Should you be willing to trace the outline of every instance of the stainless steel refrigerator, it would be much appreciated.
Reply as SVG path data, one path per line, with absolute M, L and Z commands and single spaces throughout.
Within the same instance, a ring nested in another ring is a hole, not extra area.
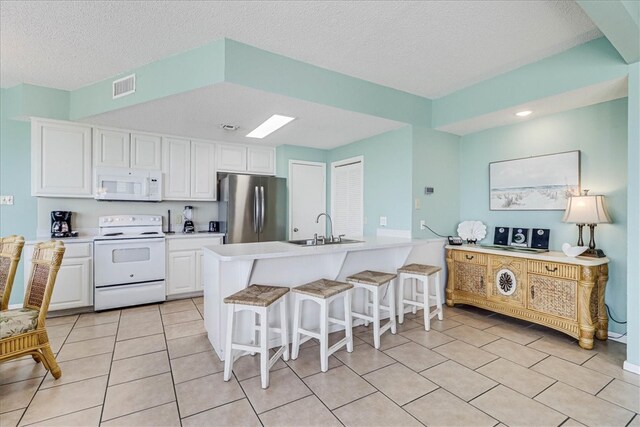
M 286 230 L 286 179 L 266 176 L 231 174 L 220 180 L 219 197 L 219 216 L 221 231 L 226 233 L 225 243 L 240 243 L 285 240 Z

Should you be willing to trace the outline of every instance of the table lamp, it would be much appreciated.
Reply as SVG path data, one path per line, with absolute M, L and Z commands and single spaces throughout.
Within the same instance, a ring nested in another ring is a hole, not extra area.
M 579 231 L 578 246 L 584 246 L 582 232 L 584 225 L 588 225 L 590 229 L 590 236 L 589 249 L 581 255 L 595 257 L 605 257 L 604 251 L 595 248 L 595 240 L 594 238 L 595 228 L 598 223 L 612 223 L 611 219 L 607 212 L 603 195 L 588 195 L 588 190 L 584 190 L 584 195 L 574 196 L 569 198 L 566 210 L 563 218 L 563 222 L 576 223 Z

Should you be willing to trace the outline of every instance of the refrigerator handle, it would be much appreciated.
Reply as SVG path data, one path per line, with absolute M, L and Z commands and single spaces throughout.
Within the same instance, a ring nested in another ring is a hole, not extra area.
M 264 232 L 263 231 L 265 218 L 265 195 L 264 186 L 260 186 L 260 197 L 261 203 L 260 201 L 261 206 L 260 221 L 260 233 Z
M 254 233 L 258 233 L 259 231 L 259 193 L 258 186 L 254 186 L 254 208 L 253 225 Z

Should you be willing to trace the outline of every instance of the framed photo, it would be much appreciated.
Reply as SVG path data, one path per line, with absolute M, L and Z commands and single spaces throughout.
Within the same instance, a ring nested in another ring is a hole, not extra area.
M 490 201 L 490 210 L 564 210 L 569 197 L 580 194 L 580 150 L 567 152 L 489 163 Z

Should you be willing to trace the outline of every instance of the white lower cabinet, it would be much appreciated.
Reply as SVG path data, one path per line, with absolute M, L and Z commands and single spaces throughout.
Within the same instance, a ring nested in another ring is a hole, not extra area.
M 204 287 L 203 282 L 202 266 L 203 262 L 203 251 L 202 247 L 206 246 L 222 244 L 222 237 L 193 237 L 167 239 L 167 295 L 172 295 L 202 291 Z
M 92 243 L 65 243 L 65 253 L 56 280 L 49 306 L 49 311 L 60 310 L 83 307 L 87 307 L 93 305 L 93 250 Z M 24 277 L 25 293 L 27 288 L 31 269 L 31 258 L 33 254 L 34 245 L 26 245 L 23 256 L 25 263 Z

